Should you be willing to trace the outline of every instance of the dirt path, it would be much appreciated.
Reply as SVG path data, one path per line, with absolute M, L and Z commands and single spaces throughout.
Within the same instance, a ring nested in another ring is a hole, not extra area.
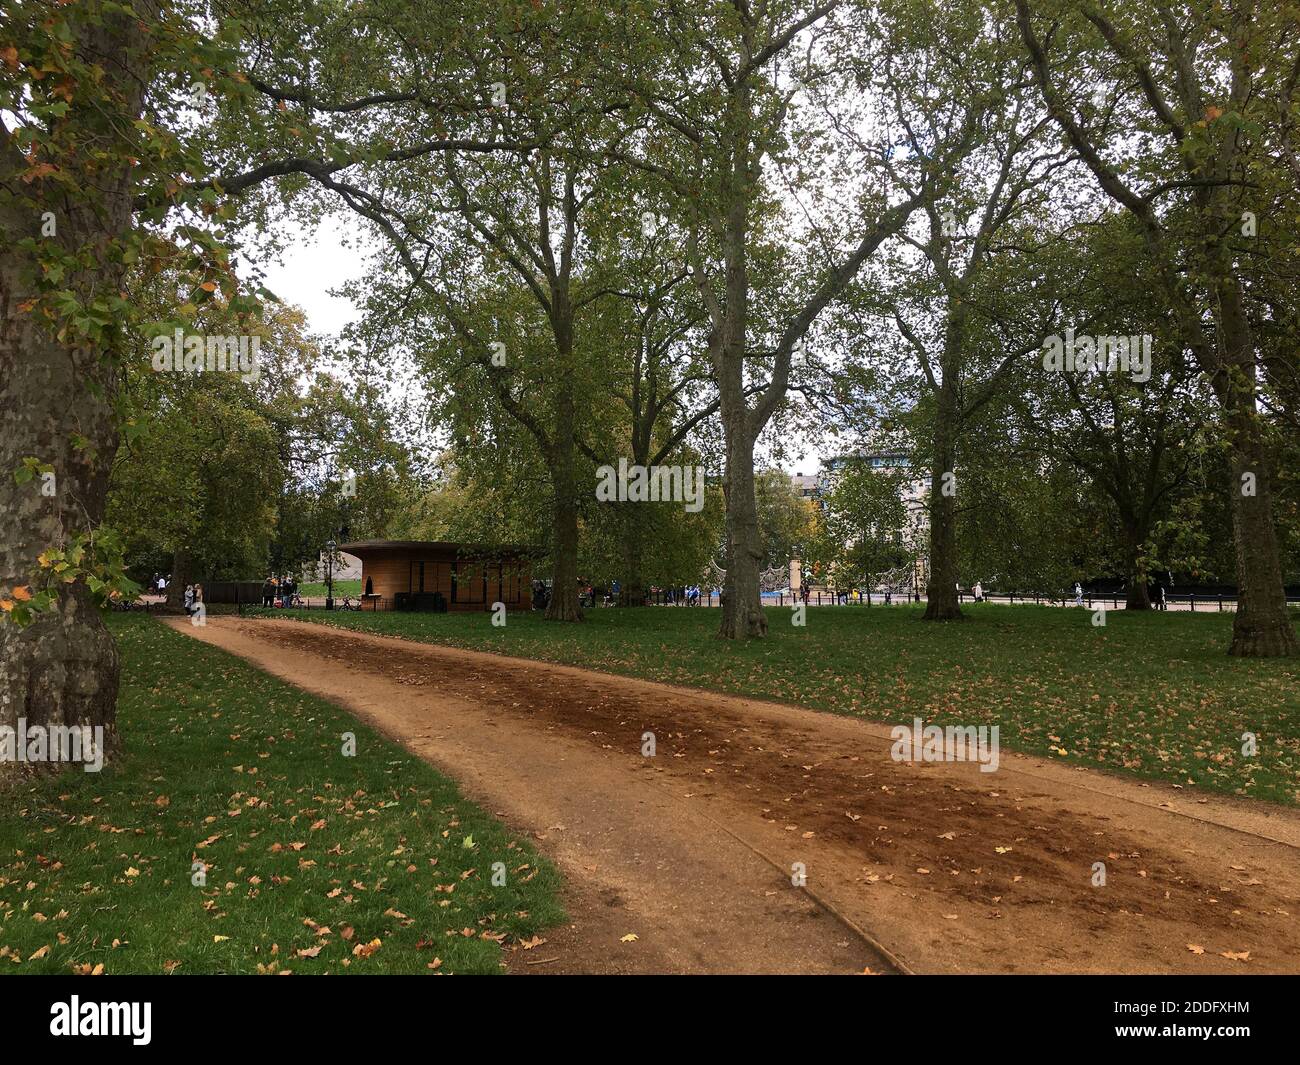
M 1005 972 L 1300 972 L 1300 812 L 1139 783 L 1003 752 L 999 772 L 982 775 L 974 764 L 894 763 L 887 728 L 822 713 L 554 665 L 286 621 L 209 618 L 206 627 L 174 626 L 351 710 L 458 780 L 468 795 L 538 841 L 566 874 L 573 925 L 552 934 L 533 971 L 624 972 Z M 791 886 L 794 862 L 806 868 L 807 888 Z M 657 756 L 642 757 L 642 736 L 655 733 Z M 1105 863 L 1106 885 L 1092 886 L 1095 862 Z

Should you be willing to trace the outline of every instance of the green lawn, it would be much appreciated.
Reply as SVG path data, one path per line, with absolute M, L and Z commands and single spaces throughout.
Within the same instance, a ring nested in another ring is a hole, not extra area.
M 332 585 L 335 598 L 341 598 L 345 596 L 360 597 L 361 593 L 361 580 L 356 578 L 351 580 L 335 580 Z M 327 588 L 325 582 L 316 582 L 314 583 L 303 583 L 298 586 L 298 594 L 304 598 L 322 598 L 326 596 Z
M 1006 747 L 1131 774 L 1290 803 L 1300 802 L 1300 661 L 1238 660 L 1225 655 L 1232 615 L 1111 611 L 1104 627 L 1093 627 L 1091 610 L 989 605 L 966 606 L 967 621 L 941 625 L 922 623 L 918 607 L 811 607 L 804 629 L 791 626 L 791 609 L 769 608 L 770 638 L 740 645 L 714 639 L 719 612 L 703 608 L 596 609 L 582 625 L 549 624 L 532 614 L 511 614 L 505 628 L 493 628 L 485 614 L 308 613 L 304 618 L 425 641 L 496 651 L 779 700 L 891 723 L 910 722 L 915 715 L 940 724 L 998 724 Z M 1242 736 L 1254 732 L 1259 752 L 1252 759 L 1242 755 Z
M 139 615 L 109 618 L 124 656 L 119 721 L 127 745 L 123 760 L 98 774 L 74 770 L 7 794 L 0 822 L 0 972 L 66 972 L 102 964 L 106 973 L 238 973 L 291 970 L 296 973 L 497 972 L 501 966 L 501 944 L 528 937 L 562 920 L 556 871 L 481 810 L 461 798 L 450 781 L 337 708 Z M 191 883 L 195 860 L 207 864 L 205 887 Z M 356 734 L 356 756 L 342 755 L 344 732 Z M 491 885 L 496 861 L 506 866 L 505 886 Z

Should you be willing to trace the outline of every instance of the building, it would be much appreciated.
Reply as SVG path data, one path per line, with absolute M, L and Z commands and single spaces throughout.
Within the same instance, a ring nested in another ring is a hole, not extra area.
M 352 555 L 339 551 L 336 556 L 332 569 L 333 581 L 338 582 L 348 580 L 357 580 L 361 578 L 361 560 Z M 327 564 L 327 552 L 321 551 L 316 563 L 305 565 L 301 576 L 303 580 L 311 582 L 324 582 L 330 568 Z
M 507 609 L 529 609 L 531 605 L 531 579 L 534 550 L 514 545 L 470 545 L 450 542 L 373 540 L 338 545 L 340 550 L 360 559 L 363 606 L 367 609 L 475 611 L 490 610 L 496 602 L 504 603 Z
M 821 481 L 817 474 L 806 476 L 801 472 L 796 472 L 791 479 L 793 486 L 801 498 L 817 500 L 821 487 Z

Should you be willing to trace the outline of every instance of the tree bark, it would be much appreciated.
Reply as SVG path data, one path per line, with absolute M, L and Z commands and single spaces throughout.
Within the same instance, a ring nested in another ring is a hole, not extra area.
M 1230 458 L 1231 480 L 1229 488 L 1234 536 L 1234 557 L 1238 596 L 1229 655 L 1243 657 L 1286 657 L 1300 654 L 1300 643 L 1287 613 L 1273 513 L 1269 454 L 1254 409 L 1254 390 L 1229 387 L 1227 419 L 1232 445 Z M 1247 372 L 1253 377 L 1253 363 Z
M 926 593 L 927 599 L 923 620 L 957 620 L 962 618 L 957 590 L 955 490 L 955 436 L 959 414 L 954 375 L 951 367 L 946 367 L 936 395 L 936 418 L 934 434 L 929 505 L 930 529 L 930 565 Z M 951 494 L 945 494 L 945 486 Z
M 714 364 L 725 443 L 726 467 L 724 474 L 726 567 L 719 637 L 725 639 L 764 638 L 767 633 L 767 620 L 761 606 L 760 567 L 764 555 L 760 537 L 755 486 L 753 452 L 757 432 L 745 390 L 744 366 L 748 334 L 748 248 L 752 186 L 750 131 L 752 122 L 750 87 L 742 82 L 733 91 L 731 112 L 735 124 L 729 145 L 731 169 L 724 179 L 723 198 L 726 208 L 722 250 L 725 267 L 725 304 Z
M 640 607 L 645 605 L 645 582 L 643 576 L 644 543 L 640 524 L 630 507 L 624 505 L 621 520 L 622 576 L 619 600 L 619 605 Z M 642 458 L 634 453 L 634 460 L 642 465 Z
M 1152 610 L 1152 602 L 1148 587 L 1147 574 L 1139 564 L 1140 546 L 1145 537 L 1131 532 L 1127 538 L 1126 559 L 1126 571 L 1128 578 L 1128 589 L 1125 606 L 1126 610 Z
M 1254 338 L 1243 305 L 1241 287 L 1225 267 L 1217 285 L 1217 313 L 1228 363 L 1226 371 L 1216 376 L 1215 386 L 1225 412 L 1230 447 L 1232 513 L 1238 598 L 1229 655 L 1243 657 L 1284 657 L 1300 655 L 1300 644 L 1287 612 L 1272 504 L 1270 456 L 1257 409 L 1257 373 Z
M 100 20 L 74 18 L 74 54 L 103 68 L 104 84 L 98 92 L 78 93 L 64 120 L 68 143 L 80 146 L 58 157 L 59 170 L 83 192 L 70 198 L 63 184 L 43 177 L 24 182 L 27 163 L 7 136 L 0 146 L 0 342 L 0 592 L 26 585 L 36 591 L 52 576 L 36 560 L 45 548 L 97 527 L 104 517 L 108 481 L 117 443 L 113 406 L 116 389 L 113 353 L 98 346 L 63 342 L 23 304 L 37 295 L 33 280 L 41 270 L 32 252 L 17 245 L 24 237 L 53 241 L 72 252 L 91 250 L 93 265 L 68 278 L 68 285 L 84 303 L 118 294 L 123 270 L 111 247 L 131 226 L 133 166 L 112 156 L 117 123 L 139 119 L 145 80 L 142 21 L 149 12 L 141 5 L 140 18 L 108 11 Z M 83 580 L 57 585 L 57 605 L 24 629 L 0 621 L 0 724 L 89 726 L 102 728 L 105 758 L 118 747 L 115 717 L 120 665 L 117 649 Z M 29 456 L 53 467 L 53 477 L 16 484 L 12 472 Z M 22 771 L 18 763 L 0 763 L 0 781 L 12 780 Z M 55 235 L 42 236 L 43 213 L 53 215 Z M 73 446 L 77 434 L 86 440 L 82 447 Z
M 571 387 L 561 386 L 555 400 L 555 425 L 550 466 L 553 490 L 552 550 L 553 554 L 552 589 L 550 600 L 544 615 L 547 620 L 564 621 L 583 621 L 583 612 L 579 602 L 577 565 L 579 531 L 575 461 L 575 401 Z M 557 344 L 565 354 L 571 345 L 571 334 L 562 326 L 557 332 Z
M 753 440 L 748 431 L 745 405 L 742 395 L 740 412 L 727 410 L 728 404 L 724 402 L 723 418 L 727 444 L 727 468 L 724 480 L 726 503 L 726 570 L 719 636 L 726 639 L 759 638 L 766 636 L 768 625 L 761 603 L 760 574 L 763 557 L 756 500 L 753 458 Z
M 190 582 L 192 563 L 192 554 L 186 547 L 181 547 L 174 550 L 172 570 L 168 581 L 166 603 L 167 607 L 179 609 L 183 606 L 185 588 Z

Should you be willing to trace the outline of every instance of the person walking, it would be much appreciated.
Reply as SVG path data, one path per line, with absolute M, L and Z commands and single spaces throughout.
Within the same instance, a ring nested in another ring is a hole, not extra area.
M 193 614 L 193 606 L 195 599 L 195 590 L 194 585 L 187 585 L 183 596 L 184 604 L 184 609 L 187 616 Z
M 1080 583 L 1076 581 L 1074 586 L 1075 602 L 1075 606 L 1083 606 L 1083 591 Z
M 974 600 L 976 602 L 983 602 L 983 597 L 984 595 L 981 581 L 977 580 L 973 588 Z

